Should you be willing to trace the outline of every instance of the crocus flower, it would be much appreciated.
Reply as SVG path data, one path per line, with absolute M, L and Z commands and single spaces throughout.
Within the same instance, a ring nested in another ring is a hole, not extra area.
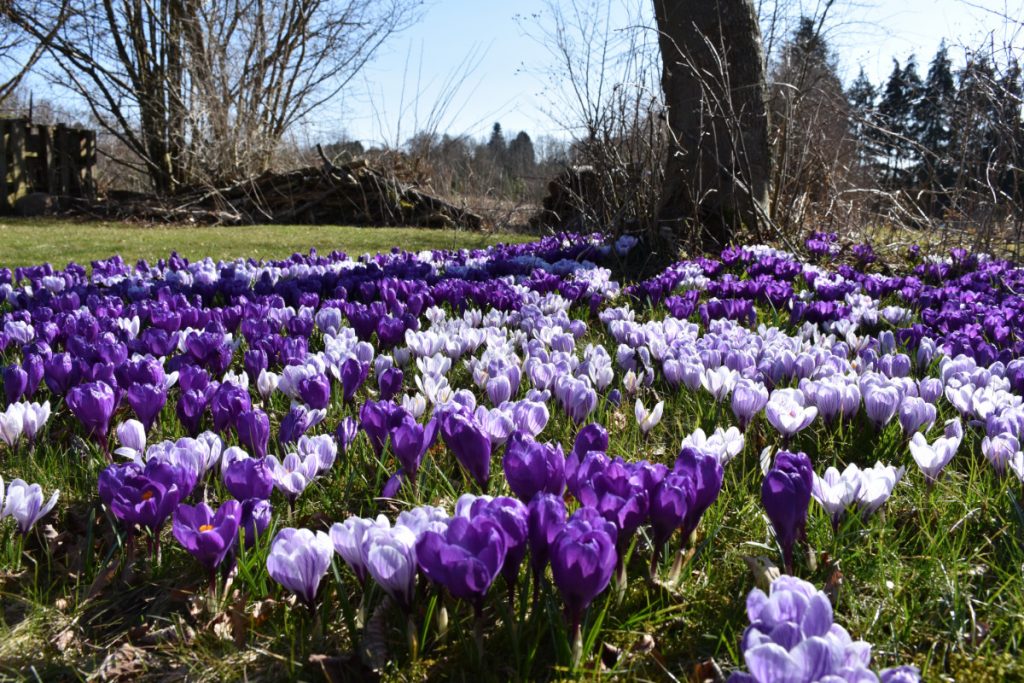
M 299 399 L 308 406 L 313 409 L 326 409 L 330 402 L 330 396 L 331 390 L 329 377 L 321 373 L 316 373 L 302 379 L 298 382 L 296 390 Z
M 268 573 L 278 583 L 288 590 L 296 594 L 311 610 L 314 606 L 319 584 L 330 566 L 334 548 L 328 535 L 321 531 L 313 532 L 308 529 L 284 528 L 276 535 L 271 544 L 267 560 Z
M 688 507 L 681 527 L 684 538 L 688 538 L 696 529 L 703 515 L 716 500 L 721 490 L 724 477 L 724 473 L 721 463 L 715 455 L 688 448 L 683 448 L 674 463 L 673 472 L 692 479 L 695 495 L 694 501 Z
M 20 438 L 24 430 L 24 423 L 25 403 L 12 403 L 2 412 L 0 412 L 0 439 L 10 447 L 13 448 Z
M 156 534 L 173 511 L 191 489 L 188 480 L 194 485 L 194 476 L 173 465 L 157 460 L 150 460 L 142 470 L 126 470 L 123 478 L 112 477 L 107 483 L 111 488 L 110 508 L 115 517 L 130 527 L 136 525 L 147 528 Z M 101 496 L 104 483 L 101 479 Z M 119 467 L 113 464 L 107 469 Z
M 250 548 L 269 526 L 272 518 L 272 507 L 268 500 L 252 498 L 241 502 L 240 523 L 240 528 L 244 536 L 244 548 Z
M 411 480 L 415 481 L 420 465 L 427 451 L 433 443 L 436 437 L 438 426 L 437 418 L 432 419 L 424 426 L 419 424 L 411 416 L 406 415 L 398 426 L 391 431 L 391 448 L 405 473 Z
M 481 488 L 486 488 L 490 471 L 491 443 L 481 427 L 476 421 L 458 412 L 451 412 L 440 420 L 440 430 L 445 443 L 459 462 L 469 473 Z
M 194 506 L 180 504 L 175 512 L 172 523 L 172 533 L 179 543 L 202 564 L 211 571 L 219 566 L 231 551 L 237 541 L 242 514 L 242 505 L 236 500 L 228 500 L 223 503 L 216 512 L 205 503 L 199 503 Z
M 839 523 L 846 508 L 857 500 L 863 478 L 861 471 L 855 464 L 851 463 L 840 473 L 836 467 L 828 467 L 824 475 L 820 478 L 815 472 L 812 490 L 812 496 L 826 511 L 830 516 L 834 531 L 838 528 Z
M 8 404 L 16 403 L 25 393 L 27 388 L 29 379 L 28 374 L 23 368 L 17 365 L 11 365 L 4 368 L 2 375 L 5 394 Z
M 817 414 L 817 408 L 811 406 L 807 408 L 803 393 L 798 389 L 776 389 L 771 395 L 765 409 L 766 416 L 770 424 L 786 438 L 790 438 L 805 428 L 813 421 Z
M 934 443 L 930 444 L 922 433 L 916 432 L 908 445 L 912 456 L 925 476 L 926 481 L 930 484 L 934 483 L 941 471 L 949 462 L 955 454 L 961 442 L 961 436 L 944 436 L 937 439 Z
M 163 388 L 148 384 L 135 384 L 129 387 L 126 397 L 128 403 L 148 432 L 156 418 L 165 405 L 167 398 L 167 392 Z
M 225 486 L 230 494 L 238 500 L 242 501 L 254 498 L 261 499 L 269 499 L 275 483 L 273 471 L 267 462 L 263 459 L 255 459 L 247 457 L 241 457 L 231 461 L 223 470 L 222 478 Z
M 531 501 L 537 493 L 544 492 L 561 495 L 565 488 L 565 458 L 560 447 L 538 442 L 527 435 L 516 431 L 507 443 L 502 463 L 509 487 L 518 498 L 525 503 Z
M 147 439 L 145 427 L 137 420 L 129 419 L 117 426 L 116 431 L 121 446 L 115 450 L 115 454 L 135 460 L 141 460 L 146 448 Z
M 1001 475 L 1005 473 L 1007 467 L 1021 450 L 1018 439 L 1009 433 L 1002 433 L 991 436 L 987 436 L 983 438 L 981 446 L 982 453 L 988 460 L 996 471 Z
M 533 497 L 528 506 L 528 541 L 531 563 L 535 584 L 535 597 L 539 588 L 539 582 L 543 575 L 549 556 L 549 548 L 566 521 L 566 509 L 564 500 L 561 496 L 548 493 L 540 493 Z
M 296 453 L 289 453 L 280 461 L 273 455 L 266 456 L 266 463 L 273 475 L 275 487 L 284 494 L 290 504 L 294 504 L 296 499 L 316 476 L 319 470 L 319 460 L 314 452 L 302 457 Z
M 740 378 L 736 383 L 732 391 L 731 402 L 731 408 L 739 423 L 739 428 L 744 431 L 755 415 L 765 407 L 769 399 L 768 389 L 762 384 L 746 378 Z
M 777 454 L 774 465 L 767 473 L 762 486 L 761 495 L 762 502 L 774 529 L 776 538 L 782 548 L 786 570 L 791 574 L 793 565 L 793 547 L 796 540 L 804 536 L 809 503 L 813 486 L 813 469 L 809 459 L 804 453 L 791 453 L 783 450 Z
M 335 431 L 335 436 L 338 446 L 338 453 L 343 455 L 347 450 L 354 440 L 358 433 L 359 425 L 355 419 L 351 417 L 345 417 L 339 423 Z
M 891 495 L 896 485 L 901 479 L 905 471 L 904 467 L 896 468 L 891 465 L 886 466 L 880 462 L 876 462 L 875 467 L 861 469 L 861 480 L 857 496 L 857 505 L 862 511 L 864 515 L 869 515 L 879 508 Z
M 360 583 L 364 583 L 367 576 L 367 571 L 362 550 L 364 541 L 370 528 L 385 529 L 390 528 L 390 521 L 384 515 L 380 515 L 375 519 L 363 518 L 354 516 L 350 517 L 343 522 L 333 524 L 330 530 L 330 536 L 334 549 L 342 558 L 355 574 Z
M 866 414 L 876 429 L 880 429 L 887 425 L 899 408 L 901 396 L 899 391 L 895 386 L 887 385 L 883 386 L 875 385 L 869 385 L 862 391 Z
M 447 588 L 454 597 L 469 601 L 479 610 L 485 595 L 504 564 L 506 552 L 506 538 L 499 525 L 492 518 L 482 515 L 471 518 L 454 517 L 444 532 L 426 531 L 416 543 L 416 556 L 421 569 L 430 580 Z
M 46 401 L 41 404 L 36 402 L 28 403 L 24 403 L 23 420 L 23 433 L 30 443 L 34 443 L 36 436 L 49 419 L 51 412 L 50 401 Z
M 393 527 L 370 526 L 361 546 L 362 560 L 368 574 L 395 602 L 403 611 L 408 612 L 413 606 L 417 568 L 417 563 L 415 547 L 417 538 L 414 532 L 407 527 L 397 525 Z
M 16 521 L 19 531 L 24 537 L 36 523 L 53 509 L 59 497 L 59 491 L 55 491 L 44 504 L 44 495 L 39 484 L 30 484 L 19 478 L 10 481 L 5 498 L 0 498 L 3 505 L 2 517 L 10 516 Z M 3 482 L 0 478 L 0 492 L 2 492 Z
M 343 362 L 340 369 L 340 380 L 342 384 L 343 392 L 343 401 L 351 404 L 356 392 L 364 382 L 369 372 L 369 365 L 361 362 L 356 358 L 350 357 Z M 386 397 L 382 396 L 382 400 L 390 400 L 390 397 Z M 302 392 L 302 382 L 299 386 L 299 391 Z M 326 407 L 326 403 L 322 405 L 312 407 Z M 329 388 L 328 390 L 328 401 L 329 399 Z
M 682 526 L 690 509 L 696 502 L 696 484 L 691 477 L 670 473 L 657 485 L 651 495 L 649 512 L 656 555 L 662 546 L 666 543 L 673 532 Z M 656 559 L 651 564 L 657 564 Z
M 69 391 L 66 399 L 68 406 L 92 437 L 102 444 L 106 441 L 110 421 L 116 406 L 116 399 L 114 391 L 111 386 L 101 380 L 78 385 L 74 387 Z
M 396 396 L 401 394 L 404 374 L 399 368 L 390 367 L 378 375 L 378 384 L 381 401 L 391 401 Z
M 928 431 L 934 423 L 937 415 L 936 406 L 916 396 L 907 396 L 900 405 L 898 418 L 904 434 L 909 436 L 918 431 Z
M 563 598 L 570 624 L 574 646 L 574 660 L 578 661 L 580 655 L 578 642 L 580 635 L 580 624 L 585 611 L 597 596 L 607 588 L 618 561 L 615 538 L 599 525 L 594 525 L 580 517 L 574 517 L 559 532 L 550 548 L 550 559 L 553 579 Z
M 270 421 L 268 415 L 259 409 L 253 409 L 240 413 L 236 418 L 235 425 L 240 444 L 251 451 L 256 458 L 266 457 L 269 440 L 270 430 Z
M 659 423 L 662 417 L 664 406 L 664 401 L 659 401 L 649 413 L 646 408 L 638 397 L 635 404 L 635 416 L 639 427 L 642 433 L 646 435 Z

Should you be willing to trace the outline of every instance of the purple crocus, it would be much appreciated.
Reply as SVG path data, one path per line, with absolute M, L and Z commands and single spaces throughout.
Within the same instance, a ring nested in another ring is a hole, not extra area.
M 325 409 L 330 403 L 330 399 L 331 387 L 329 378 L 325 375 L 321 373 L 315 373 L 301 379 L 298 383 L 296 388 L 299 399 L 308 406 L 313 409 Z
M 478 613 L 482 608 L 483 598 L 504 564 L 506 553 L 506 538 L 500 526 L 487 515 L 476 515 L 471 519 L 455 517 L 444 532 L 426 531 L 419 538 L 416 545 L 417 560 L 425 575 L 431 580 L 447 588 L 453 596 L 471 602 Z
M 240 444 L 251 451 L 258 458 L 263 458 L 267 453 L 270 430 L 270 423 L 268 415 L 259 409 L 254 409 L 238 414 L 235 424 Z
M 110 421 L 116 406 L 116 397 L 113 388 L 102 380 L 78 385 L 72 388 L 67 394 L 67 403 L 72 412 L 95 440 L 105 448 Z
M 440 420 L 440 429 L 443 440 L 459 462 L 469 473 L 482 489 L 486 489 L 490 471 L 491 447 L 490 440 L 480 425 L 473 419 L 459 412 L 450 412 Z
M 182 504 L 175 510 L 172 526 L 172 533 L 181 545 L 212 573 L 231 551 L 237 541 L 242 514 L 242 505 L 236 500 L 229 500 L 224 502 L 216 512 L 204 502 L 193 506 Z
M 167 399 L 167 392 L 161 387 L 149 384 L 134 384 L 129 387 L 126 396 L 127 401 L 148 433 L 153 423 L 166 403 Z
M 761 499 L 774 530 L 776 538 L 782 548 L 785 566 L 787 573 L 793 573 L 793 546 L 797 539 L 804 538 L 809 504 L 813 486 L 813 468 L 807 454 L 782 451 L 777 454 L 774 465 L 767 473 L 761 488 Z
M 573 663 L 578 664 L 582 651 L 580 626 L 584 612 L 598 595 L 607 588 L 618 561 L 615 540 L 600 524 L 593 524 L 582 517 L 575 516 L 560 530 L 550 548 L 550 558 L 553 579 L 563 598 L 571 628 L 573 647 Z
M 365 381 L 369 371 L 369 365 L 361 362 L 356 358 L 350 357 L 341 364 L 339 373 L 343 391 L 343 401 L 346 403 L 351 403 L 356 393 Z M 302 383 L 300 383 L 299 388 L 300 394 L 302 391 Z M 324 405 L 312 407 L 326 407 L 326 403 Z M 389 400 L 389 399 L 382 396 L 382 400 Z
M 243 534 L 245 548 L 250 548 L 269 526 L 272 518 L 272 507 L 268 500 L 257 498 L 251 498 L 242 501 L 240 515 L 240 528 Z
M 17 365 L 11 365 L 4 368 L 2 375 L 5 395 L 8 404 L 16 402 L 25 394 L 29 379 L 28 374 L 24 369 Z
M 540 585 L 549 556 L 549 548 L 566 522 L 566 506 L 562 497 L 548 493 L 539 493 L 528 504 L 528 542 L 534 581 L 534 597 L 538 597 Z
M 390 401 L 402 391 L 402 386 L 404 378 L 404 373 L 398 368 L 392 367 L 383 371 L 378 377 L 378 387 L 381 400 L 386 401 Z
M 194 475 L 178 467 L 156 460 L 151 460 L 141 470 L 136 468 L 124 468 L 123 477 L 113 476 L 101 481 L 101 498 L 106 485 L 110 508 L 115 517 L 130 527 L 136 525 L 147 528 L 156 534 L 183 498 L 187 496 L 194 484 Z M 187 481 L 191 475 L 191 486 Z
M 233 425 L 238 415 L 252 409 L 250 396 L 246 390 L 229 382 L 225 382 L 216 388 L 212 395 L 209 405 L 213 419 L 214 427 L 217 432 L 223 432 Z
M 334 548 L 328 535 L 321 531 L 313 532 L 308 529 L 284 528 L 276 535 L 271 544 L 267 560 L 268 573 L 278 583 L 288 590 L 294 593 L 312 610 L 314 606 L 319 584 L 330 566 Z
M 560 447 L 538 442 L 524 433 L 516 431 L 507 443 L 503 460 L 503 468 L 510 488 L 517 497 L 525 503 L 531 501 L 537 493 L 543 492 L 561 495 L 565 489 L 565 458 Z
M 439 422 L 436 418 L 432 419 L 424 426 L 416 422 L 411 415 L 406 415 L 398 426 L 391 433 L 391 448 L 408 478 L 415 482 L 418 470 L 427 451 L 435 440 Z
M 246 457 L 240 457 L 231 461 L 223 470 L 223 482 L 229 493 L 238 500 L 242 501 L 250 499 L 269 499 L 274 487 L 274 478 L 272 470 L 265 460 Z

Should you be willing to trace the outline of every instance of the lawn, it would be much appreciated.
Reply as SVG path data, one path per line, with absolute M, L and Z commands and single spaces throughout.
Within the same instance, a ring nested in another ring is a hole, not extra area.
M 490 234 L 461 231 L 413 228 L 370 228 L 343 226 L 277 225 L 229 227 L 146 226 L 107 222 L 83 222 L 63 220 L 0 219 L 0 267 L 15 267 L 47 262 L 62 266 L 71 261 L 82 264 L 120 254 L 129 264 L 141 258 L 154 260 L 175 251 L 191 260 L 208 256 L 219 259 L 243 257 L 261 259 L 284 258 L 296 252 L 306 253 L 312 247 L 323 253 L 338 250 L 354 255 L 385 250 L 397 245 L 407 250 L 480 248 L 501 242 L 521 242 L 529 240 L 530 236 L 510 233 Z

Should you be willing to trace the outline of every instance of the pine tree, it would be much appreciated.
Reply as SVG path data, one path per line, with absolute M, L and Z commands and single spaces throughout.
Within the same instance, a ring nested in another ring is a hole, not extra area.
M 916 58 L 912 55 L 905 66 L 901 67 L 899 61 L 894 59 L 894 67 L 887 82 L 878 108 L 880 131 L 880 149 L 884 158 L 885 177 L 891 187 L 898 187 L 904 184 L 908 175 L 908 170 L 916 161 L 917 154 L 914 143 L 915 125 L 914 112 L 915 105 L 921 95 L 923 86 L 916 65 Z
M 873 134 L 877 117 L 876 103 L 877 91 L 866 74 L 862 65 L 856 78 L 847 92 L 847 98 L 850 108 L 850 133 L 858 147 L 858 159 L 862 167 L 869 167 L 876 152 L 876 139 Z
M 955 181 L 955 175 L 950 157 L 953 141 L 952 119 L 956 100 L 956 87 L 947 48 L 944 41 L 931 62 L 922 94 L 914 106 L 914 138 L 919 146 L 920 160 L 914 173 L 917 182 L 928 194 L 926 205 L 928 212 L 934 214 L 947 205 L 944 199 L 945 194 Z
M 487 144 L 489 150 L 496 162 L 501 163 L 506 152 L 506 143 L 500 123 L 497 122 L 493 124 L 491 135 Z
M 507 152 L 507 168 L 510 173 L 517 177 L 521 177 L 532 171 L 536 163 L 533 143 L 530 137 L 525 131 L 521 131 L 508 145 Z

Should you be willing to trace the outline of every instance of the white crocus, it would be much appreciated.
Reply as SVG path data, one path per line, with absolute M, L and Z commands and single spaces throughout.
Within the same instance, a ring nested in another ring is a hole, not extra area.
M 659 423 L 662 417 L 664 406 L 664 401 L 659 401 L 649 413 L 639 398 L 635 402 L 635 416 L 642 433 L 646 435 Z

